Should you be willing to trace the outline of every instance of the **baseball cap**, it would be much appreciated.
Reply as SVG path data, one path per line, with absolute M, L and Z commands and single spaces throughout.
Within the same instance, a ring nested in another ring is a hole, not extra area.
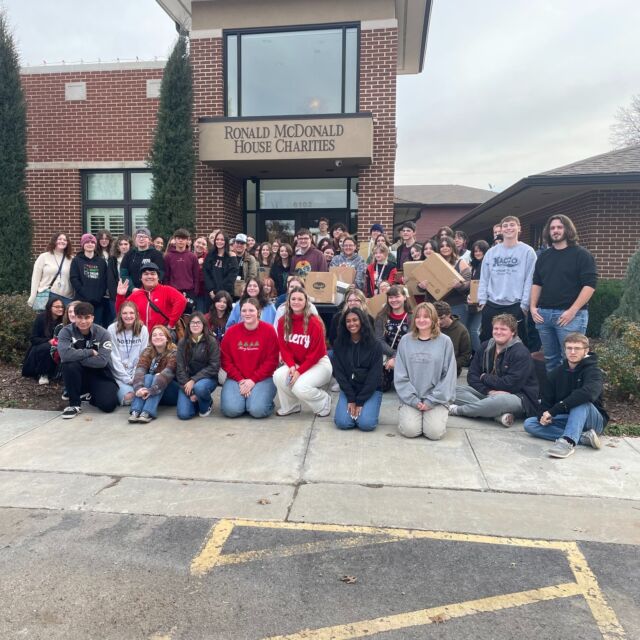
M 141 265 L 140 270 L 140 274 L 144 273 L 146 271 L 154 271 L 158 273 L 160 273 L 160 268 L 156 264 L 152 262 L 148 262 Z
M 243 233 L 237 234 L 233 241 L 246 244 L 247 242 L 247 235 Z

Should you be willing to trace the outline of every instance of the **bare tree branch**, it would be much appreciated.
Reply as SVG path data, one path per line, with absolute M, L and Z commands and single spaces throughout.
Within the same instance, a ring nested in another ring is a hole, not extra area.
M 640 145 L 640 94 L 636 94 L 632 98 L 630 107 L 619 107 L 615 115 L 615 121 L 610 128 L 611 133 L 610 138 L 610 142 L 617 148 L 621 148 L 629 146 Z

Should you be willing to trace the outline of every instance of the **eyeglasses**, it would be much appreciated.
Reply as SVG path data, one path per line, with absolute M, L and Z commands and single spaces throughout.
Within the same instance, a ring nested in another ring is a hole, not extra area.
M 194 326 L 203 325 L 202 321 L 198 320 L 191 320 L 189 324 L 190 326 Z

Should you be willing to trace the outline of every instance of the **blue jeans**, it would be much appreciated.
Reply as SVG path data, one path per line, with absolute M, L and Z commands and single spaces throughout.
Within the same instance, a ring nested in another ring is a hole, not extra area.
M 267 378 L 255 384 L 247 399 L 241 395 L 239 389 L 239 383 L 231 378 L 227 378 L 222 388 L 221 397 L 221 411 L 226 417 L 233 418 L 238 417 L 248 412 L 253 418 L 265 418 L 272 414 L 274 407 L 274 399 L 276 392 L 276 388 L 273 382 L 272 378 Z
M 133 393 L 133 386 L 119 382 L 118 383 L 118 397 L 119 405 L 123 406 L 124 398 L 127 393 Z
M 544 354 L 546 370 L 550 371 L 556 367 L 562 362 L 564 350 L 564 340 L 567 335 L 574 332 L 586 334 L 588 322 L 588 310 L 581 310 L 577 312 L 573 320 L 567 325 L 562 327 L 558 325 L 559 316 L 565 311 L 560 309 L 547 309 L 539 308 L 538 312 L 543 318 L 545 322 L 536 325 Z
M 211 394 L 215 389 L 217 385 L 215 380 L 207 378 L 203 378 L 195 383 L 191 393 L 197 397 L 197 401 L 193 402 L 185 393 L 182 388 L 179 389 L 177 401 L 177 415 L 180 420 L 187 420 L 193 418 L 196 414 L 196 412 L 205 413 L 209 410 L 212 404 Z
M 466 326 L 471 338 L 471 346 L 474 353 L 480 350 L 481 344 L 479 335 L 482 316 L 481 312 L 477 311 L 477 306 L 472 308 L 468 308 L 468 314 Z
M 381 404 L 383 395 L 381 391 L 375 391 L 371 397 L 364 403 L 359 417 L 355 420 L 348 414 L 348 402 L 345 393 L 340 390 L 340 393 L 334 416 L 334 422 L 339 429 L 346 429 L 357 428 L 363 431 L 372 431 L 377 426 L 379 418 Z
M 166 388 L 163 393 L 150 396 L 145 400 L 136 396 L 132 401 L 130 411 L 142 412 L 145 411 L 153 418 L 157 417 L 157 410 L 159 405 L 175 406 L 177 403 L 179 387 L 174 380 Z M 155 377 L 153 374 L 146 374 L 144 378 L 144 386 L 148 388 L 153 384 Z
M 570 410 L 569 414 L 559 414 L 553 417 L 552 424 L 542 426 L 536 417 L 527 418 L 524 423 L 525 430 L 532 436 L 554 441 L 561 437 L 565 436 L 578 445 L 583 430 L 594 429 L 599 435 L 604 429 L 604 418 L 592 403 L 584 403 Z

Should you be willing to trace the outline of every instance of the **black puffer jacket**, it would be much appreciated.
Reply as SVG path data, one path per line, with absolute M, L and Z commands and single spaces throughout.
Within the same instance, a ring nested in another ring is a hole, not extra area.
M 469 385 L 479 392 L 486 395 L 492 390 L 506 391 L 521 398 L 527 417 L 539 415 L 539 405 L 538 400 L 539 388 L 533 361 L 528 350 L 518 337 L 514 337 L 496 357 L 496 345 L 493 338 L 483 343 L 480 350 L 476 352 L 469 368 L 467 379 Z
M 191 379 L 195 382 L 205 378 L 209 378 L 217 380 L 217 376 L 220 366 L 220 353 L 217 340 L 212 336 L 208 338 L 202 337 L 198 343 L 191 342 L 188 357 L 187 356 L 187 338 L 181 339 L 178 345 L 176 361 L 177 365 L 176 377 L 178 384 L 183 385 Z
M 553 416 L 560 414 L 568 414 L 571 409 L 585 403 L 593 403 L 603 417 L 605 426 L 609 418 L 603 404 L 603 398 L 604 380 L 602 371 L 598 366 L 597 355 L 590 352 L 574 369 L 570 369 L 566 360 L 560 365 L 548 373 L 547 381 L 543 389 L 540 413 L 547 411 Z

